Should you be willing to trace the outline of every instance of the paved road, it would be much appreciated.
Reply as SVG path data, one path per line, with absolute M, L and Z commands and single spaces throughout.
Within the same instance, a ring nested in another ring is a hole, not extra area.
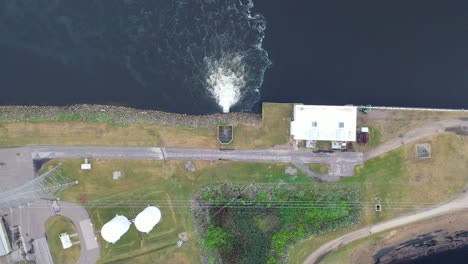
M 33 147 L 27 148 L 31 153 L 33 159 L 75 158 L 98 158 L 121 159 L 149 159 L 182 160 L 223 160 L 257 162 L 280 162 L 300 164 L 311 163 L 326 163 L 330 165 L 330 177 L 325 181 L 337 181 L 340 177 L 353 175 L 355 165 L 363 163 L 363 154 L 359 152 L 314 153 L 310 151 L 266 149 L 262 150 L 227 150 L 211 149 L 189 148 L 170 148 L 148 147 L 101 147 L 91 146 L 87 147 L 61 146 L 46 146 L 44 147 Z
M 306 163 L 356 162 L 357 163 L 362 161 L 362 153 L 353 152 L 315 153 L 308 151 L 274 150 L 269 149 L 261 150 L 226 150 L 212 149 L 190 148 L 166 148 L 162 149 L 158 147 L 126 147 L 76 146 L 44 146 L 26 148 L 30 150 L 33 159 L 56 158 L 98 158 L 121 159 L 154 159 L 181 160 L 214 160 L 223 159 L 237 161 L 279 162 L 291 162 L 292 159 L 296 159 Z
M 20 207 L 12 209 L 10 212 L 4 211 L 3 213 L 8 214 L 6 220 L 11 226 L 16 225 L 21 225 L 23 234 L 26 242 L 32 239 L 37 239 L 45 236 L 45 227 L 47 220 L 51 217 L 56 216 L 51 206 L 52 202 L 51 201 L 39 200 Z M 90 228 L 83 229 L 79 222 L 89 219 L 89 215 L 85 208 L 75 204 L 63 202 L 60 202 L 61 210 L 58 215 L 62 215 L 72 220 L 77 230 L 81 245 L 81 250 L 79 264 L 83 264 L 96 263 L 99 258 L 100 251 L 97 242 L 94 244 L 88 242 L 88 246 L 86 242 L 87 241 L 86 237 L 95 237 L 92 227 Z
M 30 151 L 26 148 L 19 148 L 15 149 L 0 149 L 0 189 L 13 188 L 21 186 L 29 182 L 34 179 L 34 174 L 33 161 L 31 157 Z
M 364 161 L 374 158 L 399 147 L 406 144 L 419 140 L 432 135 L 444 132 L 447 128 L 460 127 L 465 127 L 465 130 L 468 126 L 468 119 L 452 119 L 448 120 L 444 120 L 432 123 L 423 127 L 412 130 L 398 137 L 383 143 L 377 147 L 367 151 L 364 154 Z
M 33 147 L 27 148 L 30 152 L 33 159 L 43 159 L 66 158 L 98 158 L 121 159 L 164 159 L 160 148 L 150 147 L 116 147 L 94 146 L 46 146 L 44 147 Z
M 314 264 L 320 262 L 326 255 L 340 247 L 357 240 L 371 235 L 376 233 L 381 232 L 429 218 L 443 214 L 449 213 L 453 210 L 468 209 L 468 192 L 465 191 L 456 199 L 448 203 L 409 215 L 397 218 L 352 232 L 335 239 L 323 245 L 310 255 L 308 257 L 304 263 L 309 264 Z

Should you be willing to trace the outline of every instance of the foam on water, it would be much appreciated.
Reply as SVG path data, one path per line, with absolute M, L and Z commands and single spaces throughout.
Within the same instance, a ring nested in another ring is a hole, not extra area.
M 207 65 L 207 81 L 208 89 L 224 113 L 229 112 L 230 108 L 239 101 L 241 95 L 241 91 L 245 88 L 246 82 L 244 78 L 245 72 L 245 67 L 243 63 L 243 56 L 236 54 L 238 55 L 227 55 L 218 60 L 210 58 L 204 58 Z
M 192 113 L 203 113 L 217 111 L 249 111 L 260 98 L 261 87 L 264 73 L 270 64 L 267 53 L 262 47 L 266 22 L 264 17 L 252 12 L 253 4 L 252 0 L 191 0 L 145 1 L 117 0 L 106 2 L 63 0 L 59 1 L 47 0 L 40 4 L 22 5 L 21 1 L 7 0 L 8 6 L 4 16 L 0 16 L 0 43 L 7 41 L 42 56 L 50 57 L 63 63 L 94 72 L 100 70 L 91 68 L 101 62 L 111 63 L 123 68 L 143 89 L 138 93 L 150 96 L 155 99 L 156 108 L 177 110 L 179 104 Z M 133 87 L 128 87 L 128 94 L 134 94 Z M 113 89 L 110 87 L 100 87 L 97 89 Z

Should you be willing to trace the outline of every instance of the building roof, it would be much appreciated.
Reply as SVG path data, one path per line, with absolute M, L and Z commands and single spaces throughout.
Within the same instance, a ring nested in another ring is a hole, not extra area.
M 292 137 L 296 140 L 308 140 L 331 141 L 356 141 L 356 135 L 357 107 L 351 106 L 333 106 L 311 105 L 294 105 L 294 115 L 290 130 Z
M 72 244 L 70 237 L 67 233 L 64 233 L 59 236 L 62 244 L 63 249 L 71 248 Z
M 149 206 L 146 208 L 141 212 L 137 215 L 134 222 L 136 227 L 140 232 L 149 233 L 154 227 L 161 219 L 161 214 L 160 210 L 156 207 L 152 206 Z
M 101 235 L 104 240 L 108 242 L 113 244 L 115 243 L 129 230 L 130 226 L 130 222 L 125 216 L 117 215 L 112 219 L 112 220 L 108 222 L 102 227 L 101 231 Z
M 5 226 L 4 225 L 3 220 L 0 216 L 0 256 L 3 256 L 8 254 L 12 251 L 8 236 L 6 232 Z
M 36 263 L 47 264 L 54 264 L 47 241 L 45 237 L 41 237 L 33 240 L 33 244 L 34 252 L 36 259 Z

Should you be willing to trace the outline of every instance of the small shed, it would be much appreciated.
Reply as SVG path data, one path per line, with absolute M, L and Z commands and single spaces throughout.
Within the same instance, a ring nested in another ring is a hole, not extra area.
M 67 233 L 63 233 L 60 235 L 60 239 L 62 244 L 63 249 L 66 249 L 71 247 L 72 245 L 70 237 Z
M 84 170 L 89 170 L 91 169 L 91 165 L 92 164 L 88 163 L 88 159 L 85 159 L 85 160 L 83 164 L 81 164 L 81 169 Z
M 361 131 L 357 133 L 357 143 L 361 145 L 365 145 L 369 143 L 370 139 L 370 131 L 368 127 L 363 127 L 359 130 Z

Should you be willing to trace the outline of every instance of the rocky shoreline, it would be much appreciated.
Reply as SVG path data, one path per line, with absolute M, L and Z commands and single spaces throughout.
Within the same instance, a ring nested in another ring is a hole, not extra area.
M 374 263 L 403 263 L 408 261 L 430 256 L 451 250 L 459 249 L 468 246 L 468 231 L 460 230 L 453 232 L 451 232 L 446 229 L 440 229 L 433 232 L 420 235 L 413 239 L 411 239 L 397 245 L 381 249 L 377 254 L 373 256 L 374 260 Z
M 199 115 L 190 115 L 180 114 L 151 110 L 143 110 L 119 106 L 80 104 L 82 105 L 60 106 L 0 106 L 0 120 L 7 121 L 78 121 L 101 122 L 118 125 L 139 124 L 153 124 L 172 125 L 197 128 L 200 127 L 210 127 L 219 124 L 238 124 L 261 125 L 262 121 L 262 114 L 252 113 L 233 113 L 221 114 Z

